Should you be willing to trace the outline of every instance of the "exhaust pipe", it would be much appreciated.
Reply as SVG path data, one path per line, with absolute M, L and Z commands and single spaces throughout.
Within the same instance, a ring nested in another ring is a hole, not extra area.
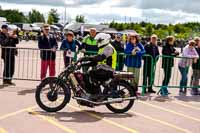
M 95 105 L 101 105 L 114 103 L 126 101 L 131 100 L 135 100 L 138 98 L 135 97 L 121 98 L 109 99 L 105 101 L 101 102 L 96 102 L 86 99 L 79 97 L 72 97 L 76 100 L 78 100 L 91 103 Z

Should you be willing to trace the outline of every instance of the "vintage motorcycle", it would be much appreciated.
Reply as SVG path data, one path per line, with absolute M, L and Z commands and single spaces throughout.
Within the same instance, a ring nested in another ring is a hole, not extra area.
M 85 73 L 81 73 L 81 68 L 89 62 L 85 62 L 78 61 L 67 66 L 64 71 L 60 73 L 58 77 L 49 77 L 43 80 L 37 87 L 35 95 L 36 101 L 39 106 L 44 110 L 48 112 L 55 112 L 59 111 L 65 107 L 70 101 L 71 97 L 71 91 L 73 94 L 72 98 L 76 100 L 78 104 L 82 106 L 93 107 L 97 106 L 104 105 L 111 111 L 115 113 L 124 113 L 131 109 L 134 104 L 134 102 L 137 98 L 136 91 L 138 86 L 133 86 L 128 82 L 123 79 L 133 79 L 134 77 L 132 73 L 118 72 L 107 70 L 103 70 L 100 68 L 96 68 L 95 70 L 91 70 Z M 75 81 L 79 85 L 75 85 Z M 98 69 L 99 71 L 101 73 L 98 73 Z M 81 90 L 81 95 L 79 94 Z

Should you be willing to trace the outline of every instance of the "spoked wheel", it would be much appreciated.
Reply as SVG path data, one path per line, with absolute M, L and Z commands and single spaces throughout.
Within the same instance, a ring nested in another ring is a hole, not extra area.
M 62 81 L 57 78 L 51 77 L 52 78 L 48 78 L 43 81 L 42 82 L 38 87 L 36 90 L 36 94 L 35 95 L 36 101 L 39 106 L 40 107 L 44 110 L 48 112 L 56 112 L 62 110 L 70 100 L 71 95 L 70 91 Z
M 116 82 L 114 92 L 113 90 L 109 90 L 108 92 L 108 90 L 105 92 L 103 92 L 107 94 L 105 95 L 112 95 L 112 98 L 123 98 L 134 97 L 135 95 L 135 90 L 130 85 L 128 82 L 121 80 L 123 81 Z M 107 104 L 106 105 L 107 108 L 111 111 L 115 113 L 124 113 L 131 109 L 131 108 L 134 104 L 134 98 L 133 100 L 129 100 L 117 103 Z

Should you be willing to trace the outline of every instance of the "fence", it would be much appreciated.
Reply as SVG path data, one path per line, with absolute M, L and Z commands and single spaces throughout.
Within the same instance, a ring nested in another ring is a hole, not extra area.
M 12 64 L 12 63 L 10 62 L 14 60 L 8 60 L 13 54 L 17 54 L 15 57 L 15 70 L 14 74 L 13 79 L 20 80 L 29 80 L 38 81 L 40 80 L 41 62 L 40 55 L 40 51 L 39 49 L 29 48 L 16 48 L 18 49 L 12 48 L 3 48 L 2 47 L 1 52 L 0 56 L 5 55 L 6 57 L 5 59 L 0 61 L 0 78 L 3 78 L 4 68 L 4 62 L 8 61 L 9 62 Z M 57 51 L 56 54 L 56 75 L 60 73 L 64 68 L 63 53 L 63 51 Z M 44 51 L 48 52 L 50 51 L 46 50 Z M 8 65 L 8 67 L 11 67 L 11 65 Z M 12 69 L 8 69 L 9 71 Z
M 181 73 L 179 69 L 179 63 L 182 62 L 184 64 L 192 64 L 193 60 L 189 58 L 183 57 L 179 57 L 167 56 L 161 55 L 163 56 L 158 56 L 157 59 L 158 61 L 155 66 L 156 66 L 155 75 L 156 75 L 154 79 L 154 86 L 157 87 L 162 87 L 163 85 L 163 83 L 164 77 L 169 78 L 169 82 L 168 87 L 171 88 L 180 88 L 180 87 Z M 200 86 L 195 86 L 192 84 L 193 76 L 193 71 L 192 67 L 189 67 L 188 70 L 188 74 L 187 85 L 181 86 L 181 87 L 186 88 L 200 88 Z M 168 73 L 169 74 L 165 74 L 164 72 L 164 68 L 166 69 L 166 73 Z M 199 68 L 200 66 L 200 62 L 197 64 L 196 64 Z
M 174 65 L 172 68 L 172 73 L 168 88 L 169 87 L 174 88 L 179 88 L 180 86 L 181 75 L 178 69 L 178 62 L 184 58 L 180 57 L 160 56 L 159 55 L 155 61 L 150 55 L 144 55 L 143 58 L 139 75 L 139 86 L 144 88 L 143 89 L 143 93 L 145 88 L 150 87 L 153 85 L 155 87 L 162 87 L 162 82 L 164 78 L 164 75 L 162 67 L 163 59 L 166 58 L 173 59 Z M 39 81 L 40 79 L 41 63 L 40 54 L 41 50 L 38 49 L 30 48 L 11 48 L 5 47 L 7 48 L 1 48 L 0 56 L 1 55 L 5 55 L 10 58 L 11 55 L 14 54 L 18 53 L 15 57 L 15 63 L 14 61 L 15 68 L 15 72 L 13 78 L 13 79 L 20 80 L 28 80 Z M 56 75 L 57 75 L 65 68 L 64 61 L 63 51 L 56 51 Z M 117 70 L 122 70 L 127 72 L 128 68 L 124 65 L 124 59 L 128 56 L 132 56 L 130 55 L 126 55 L 122 53 L 119 53 L 117 59 L 118 59 L 117 66 Z M 0 78 L 4 78 L 3 77 L 4 62 L 9 59 L 8 58 L 4 58 L 6 59 L 0 61 Z M 191 84 L 192 70 L 190 67 L 189 71 L 189 75 L 188 73 L 189 80 L 188 85 L 183 87 L 191 88 L 194 87 L 200 87 L 200 86 L 192 86 Z M 139 64 L 141 60 L 133 60 L 132 63 Z M 82 54 L 77 54 L 78 58 L 85 56 Z M 46 53 L 50 52 L 50 50 L 42 50 L 45 54 Z M 91 52 L 93 53 L 89 52 L 89 54 L 97 54 L 93 52 Z M 169 63 L 168 63 L 164 65 L 169 65 Z M 147 85 L 147 79 L 149 83 Z M 149 79 L 146 78 L 149 77 Z

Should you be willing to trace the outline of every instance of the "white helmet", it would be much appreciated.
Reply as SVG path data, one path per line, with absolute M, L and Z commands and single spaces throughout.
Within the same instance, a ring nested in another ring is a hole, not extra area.
M 110 43 L 111 37 L 109 34 L 104 33 L 100 33 L 98 34 L 97 34 L 95 38 L 97 41 L 98 48 L 99 47 L 103 47 L 101 46 L 108 45 Z

